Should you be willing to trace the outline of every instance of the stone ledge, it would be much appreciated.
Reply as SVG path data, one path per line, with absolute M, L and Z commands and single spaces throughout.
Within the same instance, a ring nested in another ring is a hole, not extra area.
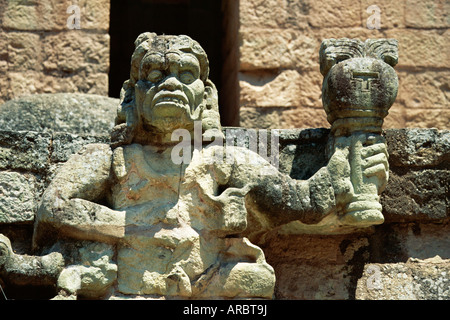
M 447 300 L 450 295 L 450 260 L 444 260 L 437 256 L 436 257 L 423 260 L 411 258 L 405 263 L 375 264 L 366 264 L 362 276 L 358 281 L 356 292 L 356 299 L 368 300 Z
M 390 179 L 387 187 L 381 197 L 386 222 L 439 221 L 450 217 L 448 202 L 448 187 L 450 183 L 450 131 L 431 129 L 390 129 L 384 131 L 390 156 Z M 35 210 L 41 194 L 58 168 L 83 146 L 90 143 L 109 143 L 109 135 L 81 135 L 59 132 L 55 133 L 41 132 L 0 130 L 0 172 L 5 176 L 7 172 L 15 172 L 24 177 L 17 177 L 16 181 L 29 181 L 30 174 L 34 179 L 32 184 L 26 183 L 17 186 L 17 192 L 7 198 L 11 205 L 4 205 L 3 208 L 14 208 L 20 205 L 21 196 L 36 202 L 25 211 L 23 216 L 10 215 L 15 218 L 0 216 L 0 223 L 32 222 L 34 218 L 30 211 Z M 325 151 L 330 129 L 319 128 L 317 129 L 279 129 L 279 142 L 280 170 L 296 179 L 307 179 L 328 162 Z M 224 132 L 230 129 L 247 130 L 244 128 L 235 128 L 225 127 Z M 269 143 L 272 130 L 267 130 Z M 29 192 L 36 192 L 35 197 L 29 197 Z

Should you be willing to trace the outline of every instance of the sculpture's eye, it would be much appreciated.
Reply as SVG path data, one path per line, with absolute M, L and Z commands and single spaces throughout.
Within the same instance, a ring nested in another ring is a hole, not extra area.
M 349 59 L 349 56 L 345 55 L 340 55 L 336 57 L 336 64 L 337 64 L 345 60 Z
M 155 83 L 161 80 L 163 75 L 161 71 L 159 70 L 154 70 L 150 71 L 147 77 L 147 80 L 151 82 Z
M 187 71 L 180 73 L 180 81 L 185 84 L 190 84 L 196 80 L 196 79 L 192 73 L 188 71 Z

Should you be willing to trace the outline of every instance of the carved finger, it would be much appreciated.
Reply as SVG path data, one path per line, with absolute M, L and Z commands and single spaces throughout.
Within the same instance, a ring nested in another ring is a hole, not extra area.
M 383 143 L 378 143 L 362 148 L 361 151 L 361 156 L 364 158 L 366 158 L 374 155 L 379 153 L 383 153 L 388 159 L 388 155 L 386 147 L 387 146 Z
M 364 175 L 367 177 L 377 176 L 380 177 L 386 177 L 387 175 L 387 171 L 385 167 L 385 165 L 380 163 L 380 164 L 373 166 L 370 167 L 364 170 Z
M 381 153 L 374 155 L 365 159 L 363 162 L 363 167 L 366 168 L 367 168 L 378 165 L 379 164 L 383 164 L 386 171 L 387 169 L 388 171 L 389 166 L 386 155 L 384 153 Z

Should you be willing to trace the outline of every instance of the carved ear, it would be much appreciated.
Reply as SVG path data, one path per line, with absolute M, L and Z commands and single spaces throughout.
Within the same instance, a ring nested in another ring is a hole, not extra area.
M 120 102 L 117 110 L 117 114 L 115 120 L 115 125 L 111 131 L 111 146 L 114 148 L 121 145 L 131 143 L 137 126 L 137 118 L 135 104 L 135 87 L 130 85 L 130 80 L 125 81 L 121 90 L 120 97 Z
M 138 81 L 139 77 L 139 73 L 140 63 L 142 59 L 149 49 L 150 47 L 150 43 L 157 35 L 154 33 L 147 32 L 139 35 L 134 43 L 135 49 L 132 55 L 131 61 L 130 72 L 130 85 L 134 86 L 137 81 Z
M 154 39 L 157 35 L 156 33 L 146 32 L 141 34 L 137 37 L 137 38 L 134 43 L 136 49 L 141 43 Z
M 365 43 L 366 51 L 366 55 L 374 58 L 382 60 L 393 67 L 398 63 L 398 41 L 395 39 L 368 39 Z
M 364 50 L 364 46 L 363 42 L 358 39 L 340 38 L 342 39 L 329 39 L 323 40 L 320 49 L 319 53 L 320 65 L 320 71 L 324 77 L 334 65 L 344 60 L 352 58 L 363 57 Z
M 205 84 L 204 104 L 202 114 L 202 125 L 203 131 L 210 129 L 221 129 L 219 109 L 218 98 L 218 92 L 213 82 L 208 79 Z

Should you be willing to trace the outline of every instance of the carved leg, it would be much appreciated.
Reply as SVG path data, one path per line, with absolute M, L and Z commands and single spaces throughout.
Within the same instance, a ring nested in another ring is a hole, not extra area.
M 24 286 L 49 286 L 56 285 L 58 277 L 64 266 L 64 261 L 63 257 L 60 253 L 55 252 L 42 256 L 32 256 L 15 254 L 12 249 L 10 241 L 6 236 L 0 234 L 0 275 L 5 285 Z
M 61 273 L 58 279 L 57 283 L 59 291 L 59 295 L 54 299 L 75 299 L 80 296 L 87 298 L 99 298 L 107 294 L 109 289 L 111 288 L 117 277 L 117 265 L 111 261 L 114 252 L 112 246 L 100 243 L 88 243 L 78 250 L 79 258 L 76 264 L 66 267 Z
M 211 267 L 207 275 L 201 279 L 201 285 L 195 284 L 196 287 L 200 287 L 204 290 L 196 295 L 199 297 L 244 298 L 255 298 L 272 299 L 275 285 L 275 275 L 272 267 L 266 263 L 264 255 L 260 248 L 250 243 L 249 239 L 243 238 L 228 238 L 227 240 L 229 247 L 222 255 L 221 262 Z

